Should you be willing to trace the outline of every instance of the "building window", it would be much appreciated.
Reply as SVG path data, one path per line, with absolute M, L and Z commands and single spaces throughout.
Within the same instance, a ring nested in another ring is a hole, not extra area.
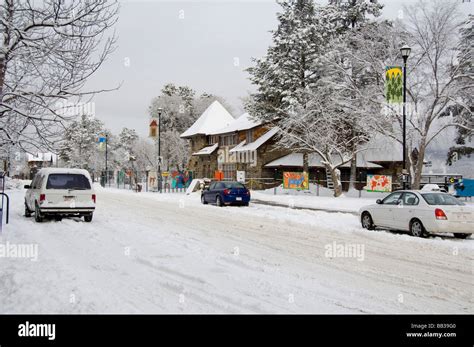
M 210 135 L 209 137 L 208 135 L 208 144 L 211 145 L 212 145 L 219 142 L 219 136 L 214 135 Z
M 246 142 L 247 144 L 252 142 L 254 141 L 253 136 L 253 129 L 249 129 L 248 131 L 247 129 L 246 138 Z
M 224 174 L 224 179 L 229 180 L 235 180 L 236 178 L 236 164 L 223 164 L 222 166 L 222 170 Z
M 229 146 L 236 145 L 238 142 L 238 135 L 236 134 L 233 134 L 229 135 L 221 135 L 220 138 L 219 145 L 222 146 Z

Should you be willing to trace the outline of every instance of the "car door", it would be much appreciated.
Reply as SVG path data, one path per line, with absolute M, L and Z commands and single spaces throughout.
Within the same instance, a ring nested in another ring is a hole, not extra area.
M 411 192 L 404 192 L 400 199 L 401 203 L 397 207 L 393 209 L 391 227 L 400 230 L 409 231 L 409 224 L 411 219 L 416 216 L 416 212 L 419 206 L 420 201 L 417 195 Z
M 215 186 L 216 182 L 211 182 L 208 188 L 209 189 L 204 189 L 203 194 L 204 194 L 204 198 L 206 202 L 213 202 L 215 201 L 211 201 L 211 193 L 213 190 Z
M 214 187 L 212 197 L 211 196 L 212 202 L 215 202 L 216 198 L 216 196 L 221 194 L 221 193 L 225 188 L 225 184 L 222 182 L 216 182 L 215 186 Z M 222 195 L 221 198 L 222 200 Z
M 37 199 L 36 195 L 38 194 L 38 184 L 41 178 L 39 174 L 36 174 L 33 179 L 29 189 L 27 190 L 26 197 L 27 202 L 29 209 L 33 211 L 35 208 L 35 202 Z
M 400 199 L 402 195 L 402 192 L 394 192 L 382 200 L 382 204 L 380 204 L 375 214 L 374 219 L 374 223 L 378 226 L 388 227 L 392 227 L 393 223 L 393 211 L 398 208 L 398 204 Z

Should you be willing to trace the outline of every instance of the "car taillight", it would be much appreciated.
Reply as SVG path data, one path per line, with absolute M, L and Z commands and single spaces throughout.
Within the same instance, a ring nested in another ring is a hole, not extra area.
M 446 215 L 442 209 L 437 208 L 436 210 L 435 208 L 435 215 L 436 219 L 441 220 L 447 220 L 447 216 Z
M 224 189 L 223 193 L 225 194 L 223 195 L 227 195 L 230 194 L 230 190 L 228 189 Z
M 41 203 L 42 202 L 46 200 L 45 194 L 40 194 L 40 195 L 39 199 Z
M 245 194 L 248 195 L 250 195 L 250 191 L 247 190 Z
M 94 194 L 93 193 L 92 198 L 93 202 L 96 203 L 96 195 Z

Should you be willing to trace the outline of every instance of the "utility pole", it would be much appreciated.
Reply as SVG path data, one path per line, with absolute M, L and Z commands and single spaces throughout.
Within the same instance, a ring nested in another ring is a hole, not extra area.
M 157 172 L 158 178 L 158 190 L 161 194 L 162 192 L 162 185 L 161 166 L 161 120 L 162 108 L 159 108 L 158 111 L 158 159 L 158 174 Z
M 403 181 L 403 189 L 407 189 L 407 182 L 409 175 L 407 177 L 406 156 L 406 85 L 407 75 L 406 77 L 407 71 L 407 60 L 410 54 L 411 48 L 405 45 L 400 50 L 404 61 L 403 74 L 403 126 L 402 124 L 403 130 L 403 169 L 402 173 Z
M 105 182 L 104 187 L 109 182 L 108 175 L 108 135 L 106 132 L 105 137 Z M 109 186 L 110 188 L 110 183 Z

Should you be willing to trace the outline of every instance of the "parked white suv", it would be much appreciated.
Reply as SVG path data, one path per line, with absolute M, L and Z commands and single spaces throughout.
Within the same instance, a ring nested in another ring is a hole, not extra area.
M 96 202 L 96 195 L 93 189 L 90 176 L 87 170 L 77 169 L 49 168 L 45 168 L 38 171 L 34 177 L 31 184 L 24 187 L 27 191 L 25 197 L 25 216 L 29 218 L 34 211 L 36 222 L 42 222 L 45 217 L 54 217 L 59 220 L 63 217 L 68 216 L 84 216 L 85 222 L 91 222 L 92 220 Z

